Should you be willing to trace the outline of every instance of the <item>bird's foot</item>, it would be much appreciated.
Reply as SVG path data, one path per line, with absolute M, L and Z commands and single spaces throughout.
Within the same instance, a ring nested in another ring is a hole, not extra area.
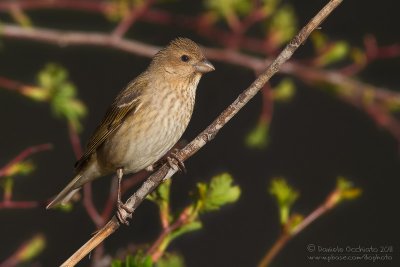
M 132 214 L 134 210 L 126 205 L 120 201 L 118 201 L 117 204 L 117 209 L 116 216 L 120 223 L 129 226 L 129 221 L 127 220 L 132 218 Z
M 186 168 L 183 162 L 177 154 L 177 150 L 176 150 L 172 152 L 171 152 L 169 156 L 166 159 L 168 164 L 171 168 L 175 170 L 179 170 L 183 172 L 184 173 L 186 173 Z

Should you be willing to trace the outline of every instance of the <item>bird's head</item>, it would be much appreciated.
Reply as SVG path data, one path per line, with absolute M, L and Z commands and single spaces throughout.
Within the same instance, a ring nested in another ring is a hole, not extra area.
M 178 38 L 170 42 L 170 44 L 156 54 L 150 66 L 151 69 L 163 72 L 167 76 L 191 79 L 194 76 L 200 76 L 205 73 L 215 70 L 214 66 L 206 59 L 198 45 L 190 39 L 184 38 Z

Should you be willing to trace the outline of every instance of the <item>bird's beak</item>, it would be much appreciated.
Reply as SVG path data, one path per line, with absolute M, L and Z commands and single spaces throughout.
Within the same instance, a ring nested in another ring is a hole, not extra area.
M 204 59 L 199 62 L 195 64 L 194 63 L 195 70 L 201 73 L 205 73 L 210 72 L 215 70 L 215 68 L 208 60 Z

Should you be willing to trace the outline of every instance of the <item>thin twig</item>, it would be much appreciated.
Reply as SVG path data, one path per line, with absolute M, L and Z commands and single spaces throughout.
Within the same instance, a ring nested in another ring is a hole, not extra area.
M 265 84 L 293 54 L 300 45 L 306 40 L 309 35 L 343 0 L 331 0 L 326 6 L 322 8 L 314 18 L 301 30 L 272 63 L 247 89 L 243 91 L 235 101 L 226 109 L 202 132 L 190 143 L 177 153 L 177 156 L 183 161 L 189 158 L 207 143 L 212 140 L 222 127 L 244 106 L 248 103 Z M 165 163 L 158 171 L 151 175 L 133 195 L 126 201 L 125 205 L 134 211 L 146 197 L 150 193 L 167 177 L 171 177 L 176 171 L 172 169 Z M 115 216 L 110 221 L 68 259 L 60 266 L 75 266 L 79 261 L 120 227 L 120 224 Z M 128 218 L 129 214 L 126 213 L 124 217 Z
M 26 10 L 45 9 L 67 9 L 85 11 L 105 13 L 112 8 L 112 4 L 108 2 L 96 1 L 67 0 L 24 0 L 20 1 L 4 1 L 0 3 L 0 11 L 8 11 L 16 7 Z
M 68 126 L 68 130 L 70 142 L 71 145 L 76 159 L 78 159 L 81 157 L 82 153 L 82 148 L 80 139 L 78 134 L 73 124 L 69 123 Z
M 92 191 L 92 184 L 90 183 L 86 183 L 83 187 L 83 204 L 87 213 L 96 226 L 98 228 L 99 228 L 104 225 L 104 221 L 102 217 L 97 210 L 93 202 Z M 74 152 L 76 159 L 80 158 L 82 154 L 82 148 L 80 139 L 78 134 L 75 128 L 72 124 L 68 123 L 69 136 L 70 142 Z
M 269 249 L 267 253 L 262 259 L 258 265 L 258 267 L 267 267 L 270 263 L 281 250 L 286 244 L 290 239 L 291 237 L 289 233 L 283 232 L 275 242 L 271 248 Z
M 117 49 L 125 52 L 147 57 L 151 57 L 161 48 L 133 40 L 111 38 L 113 37 L 107 34 L 99 33 L 68 32 L 59 30 L 52 30 L 40 28 L 28 29 L 15 25 L 4 23 L 1 29 L 2 37 L 14 39 L 24 39 L 48 43 L 62 46 L 85 45 L 102 46 Z M 384 105 L 391 103 L 400 103 L 400 94 L 385 88 L 378 87 L 358 81 L 339 72 L 317 69 L 319 68 L 305 66 L 297 62 L 291 61 L 285 63 L 281 68 L 282 73 L 289 74 L 299 78 L 307 83 L 325 83 L 334 85 L 348 90 L 350 93 L 342 95 L 346 100 L 360 107 L 367 105 L 360 96 L 367 95 L 370 100 L 382 103 Z M 272 60 L 270 59 L 265 60 L 236 51 L 204 47 L 204 51 L 209 59 L 246 67 L 258 72 L 262 71 L 266 65 L 271 64 Z
M 189 213 L 190 215 L 190 208 L 185 208 L 181 213 L 178 218 L 172 225 L 165 227 L 159 236 L 149 249 L 147 250 L 146 254 L 151 256 L 153 262 L 157 262 L 157 260 L 163 255 L 164 249 L 160 247 L 164 241 L 170 234 L 184 225 L 188 223 L 188 220 L 190 220 Z
M 0 87 L 11 91 L 17 91 L 17 92 L 22 94 L 23 93 L 23 89 L 24 85 L 14 80 L 4 77 L 0 77 Z
M 87 212 L 91 219 L 95 224 L 97 228 L 99 228 L 104 225 L 104 221 L 102 217 L 97 210 L 93 202 L 92 191 L 92 184 L 88 183 L 83 186 L 83 193 L 84 195 L 83 200 L 83 204 Z
M 27 253 L 29 256 L 33 256 L 39 252 L 42 249 L 36 246 L 32 247 L 32 244 L 34 244 L 38 242 L 38 240 L 44 240 L 44 236 L 41 234 L 36 234 L 35 236 L 28 240 L 22 243 L 14 253 L 5 260 L 4 261 L 0 263 L 0 267 L 11 267 L 18 266 L 22 265 L 26 263 L 26 259 Z
M 121 38 L 129 29 L 141 15 L 143 15 L 154 2 L 154 0 L 147 0 L 145 1 L 139 5 L 134 7 L 131 11 L 129 15 L 128 15 L 124 18 L 122 20 L 115 29 L 111 35 L 115 38 Z
M 3 201 L 1 202 L 0 203 L 0 209 L 27 209 L 36 208 L 42 205 L 41 204 L 39 201 Z
M 331 192 L 323 203 L 314 210 L 306 217 L 291 231 L 290 231 L 285 227 L 278 238 L 273 245 L 267 252 L 262 259 L 258 265 L 258 267 L 267 267 L 282 249 L 291 239 L 302 231 L 318 218 L 319 218 L 333 208 L 337 203 L 335 200 L 340 192 L 336 189 Z
M 7 176 L 8 173 L 10 168 L 11 167 L 15 164 L 22 161 L 33 154 L 44 151 L 49 150 L 52 148 L 52 144 L 48 143 L 44 144 L 29 147 L 24 150 L 2 168 L 0 170 L 0 178 L 6 176 Z

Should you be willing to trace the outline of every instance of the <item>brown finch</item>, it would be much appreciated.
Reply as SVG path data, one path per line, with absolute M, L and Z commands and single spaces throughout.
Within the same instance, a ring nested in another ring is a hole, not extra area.
M 105 175 L 117 173 L 119 183 L 118 192 L 118 211 L 116 215 L 120 216 L 121 209 L 126 210 L 120 199 L 120 187 L 121 179 L 124 174 L 135 173 L 151 166 L 162 158 L 178 141 L 187 127 L 191 117 L 195 101 L 196 89 L 202 74 L 215 70 L 213 66 L 204 56 L 198 45 L 194 42 L 185 38 L 177 38 L 166 47 L 158 52 L 154 57 L 148 68 L 127 85 L 117 96 L 101 122 L 90 139 L 83 155 L 77 162 L 75 166 L 75 177 L 55 198 L 46 208 L 51 208 L 59 204 L 64 203 L 81 187 L 86 183 Z

